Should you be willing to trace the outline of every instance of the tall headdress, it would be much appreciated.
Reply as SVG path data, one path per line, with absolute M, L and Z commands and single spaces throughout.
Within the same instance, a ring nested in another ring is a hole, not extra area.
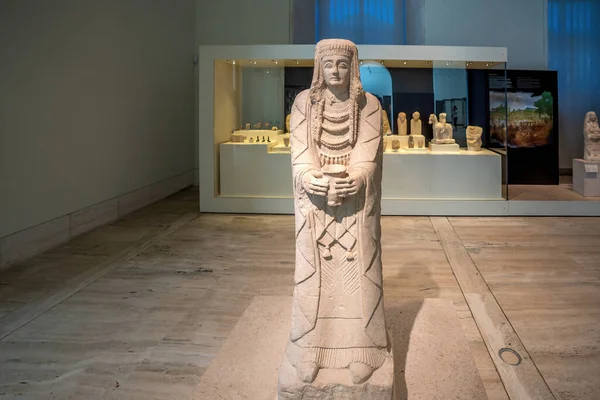
M 351 41 L 343 39 L 325 39 L 318 42 L 315 49 L 314 70 L 310 91 L 310 99 L 313 104 L 317 104 L 317 118 L 313 118 L 311 129 L 313 139 L 320 142 L 321 133 L 325 100 L 324 92 L 327 88 L 322 69 L 322 61 L 324 57 L 334 55 L 343 55 L 348 57 L 350 61 L 349 94 L 349 101 L 352 103 L 351 128 L 353 132 L 352 141 L 352 145 L 355 144 L 358 132 L 359 118 L 360 109 L 364 103 L 365 99 L 365 95 L 360 78 L 358 52 L 356 45 Z

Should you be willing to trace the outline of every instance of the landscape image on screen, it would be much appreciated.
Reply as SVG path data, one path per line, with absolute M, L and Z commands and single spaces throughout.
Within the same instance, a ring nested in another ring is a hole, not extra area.
M 546 91 L 537 97 L 527 92 L 507 92 L 508 112 L 508 135 L 507 146 L 515 148 L 543 146 L 549 144 L 553 126 L 553 98 L 550 92 Z M 505 92 L 490 92 L 490 132 L 492 141 L 503 144 L 506 140 L 506 130 L 505 122 L 506 112 L 504 100 Z

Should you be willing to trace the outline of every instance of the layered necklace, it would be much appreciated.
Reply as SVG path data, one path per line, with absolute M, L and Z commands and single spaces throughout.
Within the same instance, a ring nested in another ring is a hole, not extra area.
M 353 136 L 352 127 L 352 107 L 353 102 L 349 100 L 343 101 L 339 101 L 330 91 L 325 91 L 325 103 L 322 114 L 322 121 L 320 141 L 320 145 L 321 161 L 322 165 L 327 164 L 337 164 L 348 165 L 350 152 L 352 151 L 352 140 Z

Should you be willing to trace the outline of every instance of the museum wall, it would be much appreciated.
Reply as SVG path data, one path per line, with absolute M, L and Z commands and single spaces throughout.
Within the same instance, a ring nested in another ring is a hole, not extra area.
M 519 69 L 545 69 L 547 64 L 546 44 L 547 30 L 547 19 L 546 0 L 451 0 L 393 0 L 393 9 L 405 8 L 406 33 L 404 37 L 390 29 L 390 35 L 395 34 L 399 36 L 393 38 L 387 37 L 381 40 L 365 35 L 366 44 L 377 44 L 388 43 L 418 45 L 494 46 L 508 47 L 508 68 Z M 293 21 L 303 21 L 293 24 L 293 43 L 313 43 L 315 38 L 315 24 L 314 19 L 315 0 L 295 0 L 293 6 L 293 11 L 298 17 L 293 17 Z M 341 14 L 345 4 L 355 4 L 350 0 L 336 0 L 335 5 L 342 5 Z M 388 12 L 390 2 L 386 2 L 388 8 L 376 8 L 375 12 L 380 13 Z M 340 30 L 346 29 L 345 24 L 340 24 Z M 322 23 L 329 23 L 321 18 Z M 334 0 L 320 0 L 325 2 Z
M 0 169 L 0 237 L 24 229 L 158 182 L 193 169 L 194 117 L 193 100 L 194 0 L 163 1 L 159 0 L 55 0 L 21 0 L 0 2 Z
M 216 1 L 196 0 L 196 21 L 195 42 L 196 48 L 201 45 L 248 45 L 271 44 L 290 44 L 290 0 L 222 0 Z M 199 164 L 197 135 L 195 135 L 195 166 Z M 196 89 L 195 110 L 198 109 L 197 89 Z M 195 184 L 198 184 L 198 172 L 196 168 Z M 196 133 L 198 130 L 198 120 L 196 111 Z M 197 74 L 196 70 L 195 88 L 198 87 Z
M 420 21 L 412 24 L 412 31 L 407 32 L 407 44 L 474 46 L 496 46 L 508 48 L 508 69 L 547 69 L 547 19 L 546 0 L 451 0 L 406 0 L 411 5 L 408 18 Z M 407 23 L 407 28 L 411 29 L 411 25 Z

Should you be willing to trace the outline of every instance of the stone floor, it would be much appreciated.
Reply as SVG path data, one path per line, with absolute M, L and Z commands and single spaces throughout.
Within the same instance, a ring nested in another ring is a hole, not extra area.
M 293 220 L 291 216 L 197 214 L 197 191 L 189 189 L 80 237 L 12 269 L 0 271 L 0 399 L 191 399 L 200 379 L 249 305 L 258 296 L 290 296 L 294 265 Z M 385 295 L 417 307 L 427 298 L 448 299 L 452 302 L 489 399 L 505 399 L 518 388 L 547 390 L 555 399 L 600 399 L 600 218 L 469 218 L 386 217 L 382 219 Z M 469 294 L 478 278 L 484 283 L 477 286 L 499 310 L 499 315 L 490 315 L 490 321 L 501 321 L 502 332 L 520 343 L 538 379 L 531 380 L 518 366 L 506 373 L 495 352 L 493 335 L 498 326 L 486 323 Z

